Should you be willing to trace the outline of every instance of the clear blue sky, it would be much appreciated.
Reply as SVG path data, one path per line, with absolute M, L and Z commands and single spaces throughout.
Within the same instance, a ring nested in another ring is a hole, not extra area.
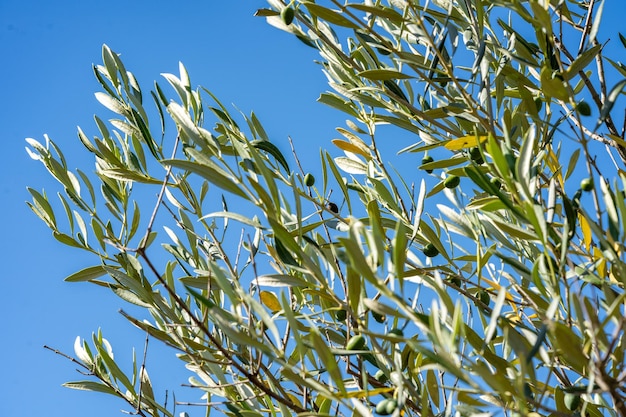
M 118 359 L 130 361 L 130 346 L 143 347 L 143 337 L 116 312 L 124 303 L 102 289 L 85 284 L 63 283 L 63 277 L 93 263 L 79 252 L 57 244 L 45 226 L 26 208 L 27 186 L 56 190 L 40 165 L 30 159 L 24 150 L 26 136 L 41 140 L 45 132 L 64 149 L 71 164 L 87 164 L 79 159 L 85 156 L 76 137 L 77 124 L 89 135 L 96 134 L 92 115 L 105 113 L 92 94 L 99 89 L 90 65 L 100 63 L 103 42 L 122 55 L 126 67 L 134 73 L 146 92 L 162 72 L 177 73 L 179 60 L 185 63 L 193 82 L 211 89 L 225 104 L 232 103 L 247 114 L 253 109 L 277 143 L 286 150 L 286 137 L 291 134 L 301 152 L 315 154 L 335 137 L 334 126 L 343 125 L 344 115 L 314 102 L 327 83 L 318 66 L 312 63 L 316 52 L 253 16 L 254 10 L 267 4 L 262 0 L 184 1 L 57 1 L 0 0 L 0 83 L 3 92 L 0 102 L 0 138 L 4 147 L 0 155 L 0 217 L 4 234 L 0 242 L 2 276 L 0 357 L 2 373 L 0 380 L 0 417 L 37 416 L 55 417 L 116 416 L 126 404 L 101 394 L 73 391 L 59 386 L 65 381 L 81 379 L 73 364 L 42 348 L 44 343 L 71 354 L 75 336 L 87 337 L 100 326 L 114 347 Z M 154 389 L 178 388 L 187 378 L 169 352 L 151 344 L 148 367 L 157 363 L 166 380 Z M 613 28 L 623 26 L 624 0 L 606 0 L 605 25 Z M 194 394 L 182 390 L 177 399 L 195 401 Z M 200 408 L 191 415 L 204 415 Z
M 162 1 L 36 1 L 0 0 L 0 83 L 3 97 L 0 101 L 0 136 L 3 150 L 0 154 L 0 215 L 4 237 L 0 240 L 2 293 L 0 309 L 3 325 L 0 340 L 0 416 L 92 417 L 122 415 L 119 411 L 125 404 L 106 395 L 76 391 L 61 387 L 62 382 L 81 379 L 73 364 L 43 348 L 44 343 L 72 354 L 75 336 L 88 337 L 100 327 L 113 345 L 117 357 L 130 363 L 131 346 L 137 346 L 141 355 L 144 336 L 127 323 L 117 312 L 125 304 L 106 291 L 87 284 L 70 284 L 62 281 L 65 276 L 94 262 L 79 251 L 58 245 L 44 225 L 26 208 L 27 186 L 55 193 L 57 189 L 40 164 L 30 159 L 24 149 L 26 136 L 41 140 L 46 133 L 63 148 L 71 165 L 79 164 L 89 171 L 93 164 L 84 160 L 86 155 L 75 134 L 78 124 L 89 136 L 97 134 L 92 114 L 108 115 L 93 96 L 99 88 L 90 66 L 101 63 L 101 47 L 104 42 L 121 55 L 127 68 L 134 73 L 147 93 L 154 82 L 163 72 L 178 73 L 178 62 L 183 61 L 193 82 L 209 88 L 227 105 L 232 103 L 247 114 L 253 109 L 276 142 L 287 152 L 286 137 L 291 134 L 300 149 L 317 153 L 320 146 L 334 137 L 334 127 L 343 124 L 344 116 L 314 101 L 327 84 L 325 78 L 313 60 L 317 58 L 316 52 L 290 36 L 267 25 L 263 18 L 252 17 L 255 9 L 267 6 L 262 0 L 168 2 Z M 147 366 L 163 362 L 161 372 L 169 377 L 156 389 L 176 388 L 178 400 L 199 401 L 199 392 L 182 394 L 179 387 L 187 377 L 171 354 L 151 343 Z M 190 415 L 203 415 L 203 410 L 197 409 Z

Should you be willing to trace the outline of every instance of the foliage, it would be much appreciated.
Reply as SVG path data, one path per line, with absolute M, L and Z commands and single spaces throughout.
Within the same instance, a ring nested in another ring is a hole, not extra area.
M 318 100 L 349 115 L 346 127 L 336 127 L 342 138 L 331 141 L 343 155 L 320 151 L 321 173 L 316 180 L 294 151 L 289 157 L 269 137 L 255 115 L 235 116 L 206 89 L 193 86 L 182 64 L 179 75 L 164 75 L 176 96 L 170 99 L 158 83 L 148 96 L 114 52 L 103 46 L 103 64 L 94 68 L 103 89 L 96 98 L 117 117 L 107 123 L 96 116 L 98 135 L 91 139 L 80 129 L 79 139 L 96 160 L 95 175 L 70 169 L 60 149 L 46 137 L 45 145 L 29 138 L 30 151 L 64 187 L 58 205 L 45 193 L 31 189 L 31 208 L 52 230 L 57 241 L 93 253 L 95 264 L 66 278 L 71 282 L 87 281 L 109 289 L 129 303 L 146 309 L 149 320 L 125 314 L 129 321 L 155 339 L 174 348 L 193 376 L 190 384 L 201 389 L 207 410 L 232 415 L 456 415 L 491 414 L 625 416 L 624 313 L 626 206 L 624 202 L 626 141 L 616 118 L 624 108 L 616 105 L 626 83 L 626 66 L 603 55 L 607 44 L 598 38 L 603 2 L 568 0 L 467 0 L 326 2 L 269 0 L 270 7 L 257 14 L 319 51 L 331 89 Z M 77 339 L 75 358 L 93 378 L 67 384 L 73 388 L 101 391 L 122 397 L 140 415 L 174 415 L 159 399 L 140 360 L 126 376 L 100 332 L 90 343 Z M 408 136 L 413 144 L 400 150 L 389 134 Z M 387 152 L 398 152 L 392 169 Z

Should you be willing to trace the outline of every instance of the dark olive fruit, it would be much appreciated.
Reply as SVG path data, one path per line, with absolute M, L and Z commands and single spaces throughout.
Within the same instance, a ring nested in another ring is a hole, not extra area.
M 335 312 L 335 317 L 337 321 L 341 322 L 345 321 L 347 317 L 347 313 L 345 309 L 340 309 Z
M 488 305 L 489 305 L 490 301 L 490 297 L 488 292 L 483 290 L 482 290 L 477 293 L 477 297 L 483 304 Z
M 502 184 L 499 178 L 495 177 L 493 177 L 490 179 L 490 183 L 496 187 L 498 189 L 500 189 L 502 186 Z
M 330 211 L 337 214 L 339 211 L 338 207 L 335 203 L 331 202 L 329 202 L 328 204 L 327 202 L 326 208 Z
M 478 147 L 474 147 L 469 152 L 471 160 L 475 162 L 476 164 L 480 165 L 484 164 L 484 160 L 481 153 L 480 149 Z
M 378 403 L 375 409 L 375 412 L 380 415 L 390 415 L 394 412 L 397 407 L 397 403 L 395 399 L 387 398 Z
M 590 116 L 591 114 L 591 110 L 590 106 L 587 102 L 583 101 L 582 101 L 577 104 L 576 108 L 580 115 L 585 116 Z
M 371 310 L 372 316 L 378 323 L 384 323 L 386 319 L 386 315 L 382 314 L 372 311 Z
M 282 10 L 280 15 L 282 20 L 286 25 L 290 25 L 293 21 L 295 13 L 293 8 L 289 7 L 287 7 Z
M 365 340 L 364 336 L 359 334 L 354 336 L 350 338 L 346 346 L 347 351 L 348 350 L 362 350 L 365 346 L 366 341 Z
M 580 396 L 573 393 L 565 393 L 564 398 L 564 403 L 568 410 L 572 411 L 577 409 L 580 405 L 581 404 L 581 400 Z
M 450 277 L 449 279 L 448 277 L 448 282 L 453 285 L 457 287 L 460 287 L 461 285 L 461 279 L 457 277 Z
M 388 336 L 392 336 L 403 337 L 404 335 L 402 329 L 398 328 L 393 328 L 389 330 L 388 335 Z
M 432 156 L 426 155 L 428 156 L 424 156 L 422 160 L 422 165 L 429 163 L 434 162 L 434 158 Z M 432 173 L 434 171 L 431 169 L 426 169 L 425 171 L 428 173 Z
M 374 376 L 375 379 L 380 382 L 383 383 L 387 382 L 388 378 L 384 371 L 381 369 L 379 369 Z
M 594 183 L 592 178 L 585 178 L 581 181 L 580 186 L 580 187 L 583 191 L 588 192 L 594 189 Z
M 524 393 L 525 397 L 529 399 L 533 399 L 534 398 L 534 394 L 530 385 L 526 382 L 525 384 L 524 382 Z
M 452 189 L 456 188 L 459 184 L 460 183 L 460 179 L 458 176 L 454 175 L 448 175 L 444 181 L 444 186 L 447 188 Z
M 537 112 L 541 111 L 543 104 L 543 100 L 542 102 L 541 98 L 538 97 L 534 99 L 534 101 L 536 108 Z
M 423 253 L 428 257 L 434 257 L 438 255 L 439 253 L 438 249 L 431 243 L 429 243 L 425 245 L 423 249 Z
M 310 187 L 314 185 L 315 183 L 315 178 L 311 173 L 307 173 L 304 178 L 304 182 L 307 187 Z

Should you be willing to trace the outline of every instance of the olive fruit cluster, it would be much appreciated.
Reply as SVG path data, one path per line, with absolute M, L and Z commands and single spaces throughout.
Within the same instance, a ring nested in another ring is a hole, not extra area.
M 379 402 L 375 408 L 375 412 L 380 415 L 390 415 L 394 412 L 397 407 L 397 402 L 395 399 L 391 398 L 386 398 Z

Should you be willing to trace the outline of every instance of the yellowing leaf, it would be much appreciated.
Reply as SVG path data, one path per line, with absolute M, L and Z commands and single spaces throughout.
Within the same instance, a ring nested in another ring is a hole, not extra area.
M 593 250 L 593 257 L 594 261 L 599 261 L 596 265 L 596 269 L 598 273 L 598 276 L 603 279 L 606 277 L 606 258 L 605 258 L 603 253 L 602 252 L 598 247 L 594 247 Z
M 592 239 L 592 233 L 591 228 L 585 217 L 579 213 L 578 215 L 581 228 L 583 235 L 583 240 L 586 250 L 589 251 Z
M 273 312 L 280 311 L 282 308 L 278 299 L 274 293 L 269 291 L 261 291 L 260 298 L 263 304 L 267 307 Z
M 485 282 L 491 285 L 491 286 L 496 292 L 500 292 L 501 288 L 502 288 L 500 284 L 487 278 L 483 277 L 482 276 L 481 281 Z M 516 302 L 512 295 L 507 292 L 506 291 L 505 296 L 506 300 L 511 302 L 512 303 Z
M 552 173 L 556 173 L 557 179 L 561 188 L 565 188 L 564 187 L 563 177 L 560 168 L 560 163 L 556 155 L 551 146 L 548 149 L 548 156 L 546 160 L 547 164 L 550 169 Z
M 349 152 L 363 156 L 366 160 L 370 160 L 371 156 L 369 152 L 366 152 L 363 148 L 356 145 L 350 142 L 345 141 L 338 139 L 332 139 L 332 143 L 339 148 L 344 151 Z
M 483 142 L 487 140 L 487 135 L 469 135 L 461 137 L 449 141 L 444 145 L 447 149 L 455 151 L 465 149 L 476 147 L 478 144 Z
M 352 391 L 346 393 L 346 398 L 366 398 L 393 391 L 395 389 L 392 387 L 386 387 L 382 388 L 379 388 L 366 390 Z

